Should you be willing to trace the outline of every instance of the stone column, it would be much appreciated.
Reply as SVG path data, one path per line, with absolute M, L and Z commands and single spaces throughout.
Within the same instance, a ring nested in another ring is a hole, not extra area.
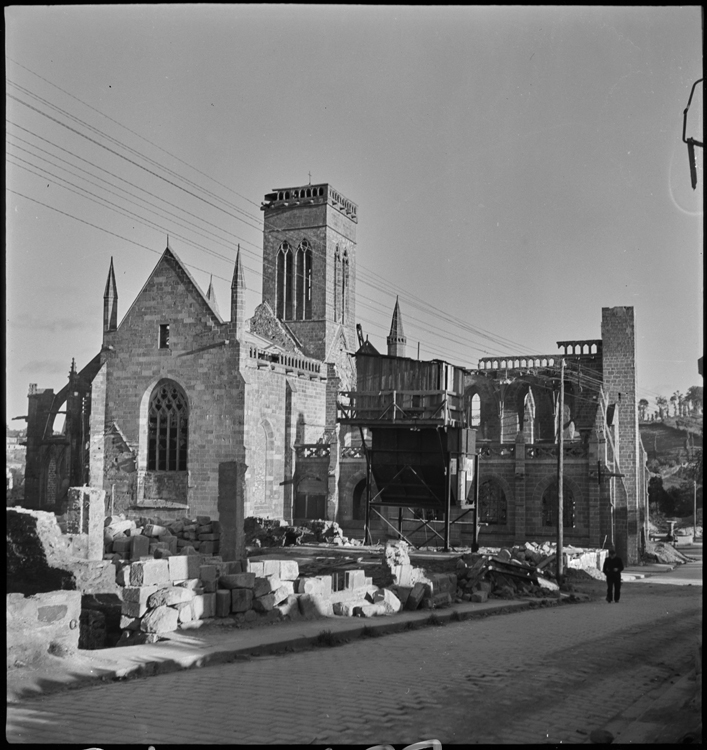
M 103 532 L 105 516 L 105 490 L 91 487 L 76 487 L 68 489 L 67 525 L 67 534 L 88 534 L 88 560 L 103 560 Z
M 220 550 L 222 558 L 226 561 L 240 560 L 245 557 L 244 508 L 245 465 L 234 461 L 219 463 L 218 484 L 218 510 L 221 527 Z
M 518 432 L 515 445 L 515 473 L 513 515 L 513 535 L 514 543 L 519 544 L 523 544 L 526 540 L 526 488 L 525 465 L 525 455 L 526 449 L 524 436 L 522 432 Z

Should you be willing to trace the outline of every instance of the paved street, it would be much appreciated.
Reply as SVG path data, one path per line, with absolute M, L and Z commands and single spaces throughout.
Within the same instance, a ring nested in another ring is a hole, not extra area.
M 227 744 L 309 743 L 326 745 L 408 743 L 434 738 L 444 743 L 578 743 L 661 684 L 689 671 L 701 630 L 701 587 L 626 583 L 620 605 L 600 601 L 540 609 L 406 632 L 288 655 L 260 657 L 202 669 L 83 689 L 9 706 L 6 738 L 11 742 L 103 744 L 108 743 L 151 744 Z

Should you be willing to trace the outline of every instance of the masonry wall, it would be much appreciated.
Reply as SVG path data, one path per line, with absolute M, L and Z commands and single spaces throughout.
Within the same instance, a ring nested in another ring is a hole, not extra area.
M 238 342 L 226 338 L 227 325 L 221 324 L 191 280 L 168 251 L 163 257 L 118 329 L 104 336 L 107 345 L 104 383 L 98 383 L 94 397 L 103 390 L 104 404 L 96 413 L 103 413 L 103 430 L 94 419 L 92 433 L 97 442 L 93 446 L 94 467 L 92 473 L 97 478 L 103 465 L 103 481 L 99 485 L 115 498 L 115 513 L 130 508 L 159 509 L 163 516 L 188 513 L 217 516 L 219 488 L 218 469 L 220 463 L 233 461 L 243 429 L 243 384 L 238 367 L 240 350 Z M 152 391 L 163 380 L 175 381 L 185 393 L 189 409 L 188 471 L 180 476 L 159 477 L 159 472 L 147 473 L 147 412 Z M 159 327 L 162 323 L 170 326 L 169 348 L 159 348 Z M 98 436 L 105 435 L 102 445 Z
M 641 519 L 645 512 L 645 497 L 638 497 L 641 485 L 639 474 L 644 470 L 639 464 L 639 441 L 636 384 L 636 344 L 634 320 L 634 309 L 630 307 L 602 308 L 603 376 L 609 403 L 617 403 L 618 415 L 618 464 L 623 477 L 618 479 L 621 486 L 616 494 L 617 500 L 614 513 L 614 531 L 617 550 L 624 560 L 633 563 L 638 562 L 640 550 L 640 531 Z

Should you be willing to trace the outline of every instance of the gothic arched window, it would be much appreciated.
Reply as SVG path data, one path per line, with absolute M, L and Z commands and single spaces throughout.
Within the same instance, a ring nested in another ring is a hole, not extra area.
M 479 427 L 481 422 L 481 400 L 478 393 L 472 396 L 470 404 L 469 419 L 469 427 Z
M 479 521 L 483 523 L 492 524 L 506 524 L 507 520 L 507 504 L 504 491 L 497 482 L 490 480 L 483 481 L 479 488 Z
M 291 248 L 288 242 L 283 242 L 280 247 L 277 257 L 277 316 L 282 319 L 292 319 L 293 315 L 294 280 L 293 255 Z
M 542 517 L 544 526 L 557 526 L 558 496 L 558 483 L 555 479 L 546 489 L 543 495 L 542 502 Z M 573 528 L 575 525 L 575 503 L 573 493 L 566 483 L 563 483 L 563 528 Z
M 300 244 L 297 251 L 296 269 L 297 277 L 296 282 L 295 319 L 300 320 L 311 319 L 312 313 L 312 252 L 308 241 L 305 238 Z
M 148 414 L 148 454 L 147 469 L 151 471 L 187 471 L 188 426 L 188 406 L 186 397 L 178 384 L 166 380 L 155 388 L 150 399 Z
M 345 250 L 343 254 L 342 261 L 341 299 L 341 322 L 346 323 L 348 315 L 348 297 L 349 275 L 349 260 L 347 251 Z
M 341 318 L 340 307 L 341 309 L 341 295 L 340 291 L 341 283 L 341 259 L 339 246 L 337 245 L 335 250 L 334 259 L 334 321 L 339 322 Z

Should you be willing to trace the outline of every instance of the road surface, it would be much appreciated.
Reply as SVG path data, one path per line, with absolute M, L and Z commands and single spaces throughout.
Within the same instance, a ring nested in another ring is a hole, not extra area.
M 416 630 L 288 655 L 259 657 L 219 666 L 82 689 L 8 706 L 7 737 L 10 742 L 73 743 L 95 748 L 110 743 L 168 746 L 172 744 L 316 744 L 333 748 L 346 744 L 407 744 L 435 738 L 442 743 L 580 743 L 646 694 L 690 669 L 701 633 L 701 587 L 626 582 L 619 605 L 598 601 L 545 608 Z

